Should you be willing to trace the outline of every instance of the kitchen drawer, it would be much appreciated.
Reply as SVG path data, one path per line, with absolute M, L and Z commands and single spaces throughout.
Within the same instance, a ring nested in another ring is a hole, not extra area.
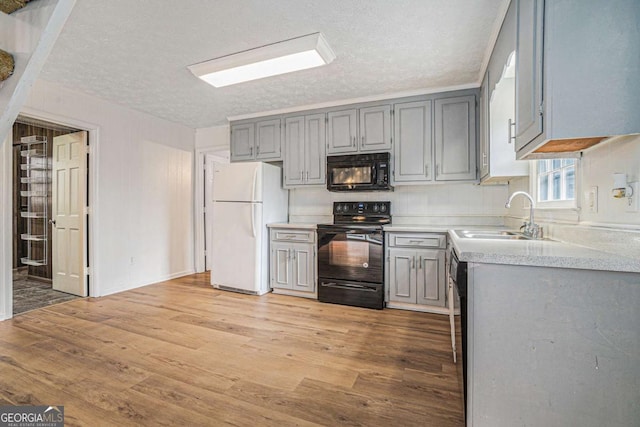
M 426 248 L 445 248 L 446 244 L 446 235 L 428 233 L 422 234 L 400 234 L 390 233 L 389 238 L 389 245 L 392 247 Z
M 315 230 L 287 229 L 271 229 L 271 241 L 294 242 L 298 242 L 315 243 Z

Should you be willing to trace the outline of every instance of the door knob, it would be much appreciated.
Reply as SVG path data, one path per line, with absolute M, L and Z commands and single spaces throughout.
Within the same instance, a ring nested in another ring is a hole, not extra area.
M 50 219 L 49 221 L 48 219 L 49 224 L 53 225 L 55 228 L 56 224 L 56 220 L 54 220 Z

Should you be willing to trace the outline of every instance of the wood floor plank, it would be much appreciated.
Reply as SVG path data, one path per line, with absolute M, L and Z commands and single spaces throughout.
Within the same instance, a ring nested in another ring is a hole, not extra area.
M 336 426 L 463 426 L 460 364 L 452 364 L 448 316 L 398 310 L 373 310 L 329 304 L 301 298 L 270 294 L 257 297 L 212 289 L 207 274 L 196 274 L 101 298 L 81 299 L 23 314 L 0 324 L 0 404 L 64 404 L 67 425 L 131 425 Z

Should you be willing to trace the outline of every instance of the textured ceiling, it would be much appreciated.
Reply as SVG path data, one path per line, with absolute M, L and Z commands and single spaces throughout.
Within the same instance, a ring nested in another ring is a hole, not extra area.
M 461 85 L 477 82 L 484 55 L 498 21 L 505 0 L 135 0 L 79 0 L 43 70 L 41 78 L 194 128 L 207 127 L 226 123 L 226 117 L 388 93 Z M 191 64 L 314 32 L 322 32 L 336 54 L 336 59 L 327 66 L 222 88 L 213 88 L 195 77 L 185 68 Z

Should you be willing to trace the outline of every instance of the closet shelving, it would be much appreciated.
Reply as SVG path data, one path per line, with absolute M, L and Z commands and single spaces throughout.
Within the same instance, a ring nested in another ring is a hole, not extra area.
M 47 152 L 47 138 L 40 136 L 29 136 L 21 138 L 21 176 L 20 181 L 22 185 L 20 196 L 24 198 L 22 204 L 25 208 L 21 213 L 21 217 L 26 219 L 27 232 L 20 235 L 27 243 L 27 256 L 20 259 L 23 264 L 33 266 L 42 266 L 47 264 L 47 250 L 49 211 L 48 207 L 49 187 L 50 182 Z

